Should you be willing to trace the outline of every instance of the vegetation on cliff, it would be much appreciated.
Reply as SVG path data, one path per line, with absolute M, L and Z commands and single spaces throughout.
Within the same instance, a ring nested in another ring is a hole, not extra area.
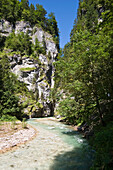
M 91 0 L 80 0 L 79 2 L 78 15 L 77 20 L 75 20 L 73 28 L 70 35 L 70 42 L 65 45 L 64 49 L 60 51 L 58 59 L 55 64 L 56 68 L 55 87 L 51 93 L 50 99 L 53 103 L 57 102 L 59 104 L 57 113 L 63 116 L 71 123 L 77 125 L 86 125 L 84 129 L 88 127 L 88 134 L 93 136 L 90 141 L 96 152 L 94 165 L 91 169 L 112 169 L 113 165 L 113 92 L 113 21 L 113 3 L 109 0 L 99 0 L 95 1 Z M 22 109 L 29 105 L 30 102 L 29 113 L 35 108 L 32 108 L 36 105 L 40 108 L 42 108 L 42 104 L 37 102 L 38 94 L 37 90 L 34 96 L 33 91 L 28 91 L 25 84 L 18 81 L 16 76 L 10 71 L 10 67 L 8 59 L 8 55 L 12 55 L 14 53 L 18 53 L 21 57 L 26 56 L 39 60 L 39 54 L 46 54 L 46 50 L 45 41 L 43 41 L 41 45 L 37 38 L 35 41 L 35 46 L 31 41 L 31 39 L 28 33 L 24 34 L 25 33 L 15 34 L 13 31 L 8 37 L 0 36 L 0 113 L 0 118 L 5 115 L 17 116 L 18 120 L 22 118 Z M 52 35 L 59 50 L 59 31 L 57 26 L 57 22 L 53 13 L 46 16 L 47 12 L 41 5 L 37 4 L 35 8 L 33 4 L 29 5 L 28 0 L 21 0 L 21 2 L 17 0 L 0 0 L 0 17 L 1 21 L 6 20 L 10 22 L 15 30 L 16 21 L 29 21 L 31 28 L 35 25 L 41 27 Z M 20 69 L 24 72 L 29 71 L 36 68 L 27 67 Z M 25 103 L 20 103 L 20 98 L 24 94 Z M 49 52 L 48 54 L 48 60 L 52 60 Z M 43 80 L 43 73 L 42 75 L 41 74 Z M 29 100 L 26 99 L 28 96 Z
M 38 91 L 35 86 L 34 93 L 28 89 L 26 84 L 17 80 L 17 77 L 11 72 L 11 68 L 16 64 L 10 65 L 9 59 L 14 58 L 19 65 L 24 57 L 29 58 L 34 60 L 34 67 L 21 68 L 20 71 L 23 72 L 35 70 L 38 68 L 35 65 L 37 61 L 40 69 L 43 64 L 39 59 L 39 55 L 41 54 L 48 58 L 48 54 L 47 53 L 47 48 L 46 39 L 51 33 L 51 37 L 50 41 L 52 42 L 54 41 L 59 50 L 59 31 L 55 17 L 53 13 L 50 13 L 47 17 L 47 13 L 42 5 L 37 4 L 35 8 L 33 4 L 29 5 L 29 0 L 11 0 L 13 1 L 7 0 L 0 0 L 0 21 L 1 25 L 0 40 L 0 92 L 0 118 L 5 115 L 15 116 L 19 119 L 22 119 L 23 115 L 22 110 L 29 106 L 29 114 L 35 107 L 42 108 L 42 104 L 38 102 L 38 95 L 39 97 Z M 27 25 L 31 31 L 30 34 L 26 27 L 26 32 L 21 32 L 16 33 L 16 23 L 27 23 Z M 41 43 L 36 37 L 32 42 L 32 37 L 37 31 L 38 28 L 45 34 L 47 34 L 47 37 L 43 35 L 43 39 Z M 2 31 L 2 27 L 5 31 L 6 24 L 5 26 L 7 20 L 9 22 L 7 28 L 8 29 L 12 28 L 12 33 L 9 34 L 8 32 Z M 36 80 L 35 76 L 32 85 L 36 84 Z
M 0 119 L 3 116 L 9 114 L 7 115 L 15 116 L 19 119 L 20 119 L 22 118 L 22 114 L 21 110 L 22 108 L 20 104 L 19 103 L 19 99 L 16 94 L 18 88 L 16 84 L 17 84 L 17 80 L 15 75 L 12 72 L 11 74 L 9 62 L 7 56 L 4 54 L 0 60 Z
M 56 42 L 58 49 L 59 47 L 59 30 L 58 28 L 56 19 L 54 13 L 50 13 L 47 17 L 47 12 L 43 7 L 42 5 L 36 4 L 36 8 L 31 2 L 31 5 L 29 5 L 29 1 L 27 0 L 21 0 L 21 2 L 18 0 L 0 0 L 0 20 L 4 20 L 3 19 L 10 22 L 13 26 L 13 29 L 15 29 L 16 20 L 17 21 L 22 21 L 20 20 L 27 21 L 30 23 L 31 27 L 37 24 L 38 27 L 42 27 L 45 31 L 49 32 L 53 37 L 55 42 Z

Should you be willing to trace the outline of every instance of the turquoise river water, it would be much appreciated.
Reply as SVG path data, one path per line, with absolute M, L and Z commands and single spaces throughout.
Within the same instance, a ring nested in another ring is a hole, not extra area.
M 38 119 L 38 123 L 33 119 L 29 120 L 29 123 L 32 125 L 43 128 L 57 135 L 58 135 L 63 142 L 67 144 L 73 148 L 71 151 L 67 151 L 62 154 L 57 155 L 54 160 L 53 163 L 52 167 L 49 169 L 54 170 L 89 170 L 93 162 L 93 151 L 89 145 L 88 144 L 87 140 L 83 138 L 81 134 L 73 129 L 71 126 L 67 125 L 66 125 L 51 118 L 50 119 L 40 118 L 42 119 Z
M 93 152 L 88 143 L 85 139 L 82 138 L 82 135 L 75 131 L 74 131 L 72 127 L 64 124 L 60 122 L 54 118 L 40 118 L 38 119 L 32 119 L 28 120 L 28 124 L 29 124 L 37 130 L 37 134 L 34 139 L 20 146 L 14 150 L 5 153 L 0 155 L 0 170 L 89 170 L 92 164 L 93 156 Z

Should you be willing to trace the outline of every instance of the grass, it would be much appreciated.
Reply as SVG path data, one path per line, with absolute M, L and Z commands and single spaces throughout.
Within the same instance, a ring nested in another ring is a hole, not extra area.
M 24 128 L 28 128 L 27 127 L 26 119 L 24 117 L 22 122 L 18 120 L 15 116 L 3 115 L 0 120 L 0 139 L 1 137 L 5 137 L 5 136 L 14 134 L 15 132 Z
M 37 69 L 34 67 L 31 68 L 29 67 L 25 68 L 22 68 L 19 70 L 24 71 L 31 71 Z

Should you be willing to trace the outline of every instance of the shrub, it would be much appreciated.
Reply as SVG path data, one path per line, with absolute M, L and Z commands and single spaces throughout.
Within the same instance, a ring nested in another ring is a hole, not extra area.
M 101 127 L 100 131 L 96 133 L 94 137 L 91 141 L 93 144 L 94 149 L 96 150 L 96 154 L 95 158 L 94 167 L 93 166 L 92 170 L 99 169 L 103 169 L 108 170 L 112 169 L 113 163 L 113 122 L 109 123 L 106 127 Z
M 27 128 L 26 118 L 23 118 L 22 123 L 22 128 Z

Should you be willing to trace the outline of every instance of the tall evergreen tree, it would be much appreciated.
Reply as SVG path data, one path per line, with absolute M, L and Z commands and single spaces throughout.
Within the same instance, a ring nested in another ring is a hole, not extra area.
M 48 29 L 50 33 L 51 34 L 52 34 L 57 45 L 58 51 L 59 49 L 59 31 L 56 19 L 54 13 L 50 13 L 48 16 L 48 23 L 47 21 L 48 25 Z
M 65 45 L 63 54 L 61 58 L 56 62 L 56 83 L 58 90 L 62 90 L 62 95 L 59 102 L 59 106 L 58 113 L 66 117 L 69 122 L 77 124 L 81 124 L 85 122 L 89 125 L 91 130 L 94 130 L 94 135 L 92 143 L 97 152 L 96 153 L 96 161 L 94 165 L 93 169 L 112 169 L 113 161 L 113 156 L 111 152 L 113 145 L 112 146 L 113 114 L 113 64 L 113 32 L 112 28 L 113 22 L 113 5 L 112 1 L 108 0 L 100 0 L 96 1 L 90 0 L 80 0 L 79 2 L 78 17 L 76 22 L 75 20 L 74 26 L 71 32 L 70 43 Z
M 8 21 L 12 24 L 13 24 L 13 28 L 15 28 L 15 24 L 18 19 L 19 1 L 17 0 L 11 0 L 13 1 L 7 0 L 3 0 L 1 4 L 1 19 L 4 19 Z
M 4 115 L 8 114 L 12 116 L 16 116 L 19 119 L 23 118 L 22 117 L 21 107 L 19 105 L 19 101 L 18 97 L 16 97 L 15 93 L 16 87 L 14 83 L 15 81 L 15 77 L 10 71 L 10 67 L 8 59 L 6 55 L 4 53 L 2 56 L 1 54 L 0 67 L 0 72 L 1 70 L 0 79 L 0 118 L 3 114 Z

